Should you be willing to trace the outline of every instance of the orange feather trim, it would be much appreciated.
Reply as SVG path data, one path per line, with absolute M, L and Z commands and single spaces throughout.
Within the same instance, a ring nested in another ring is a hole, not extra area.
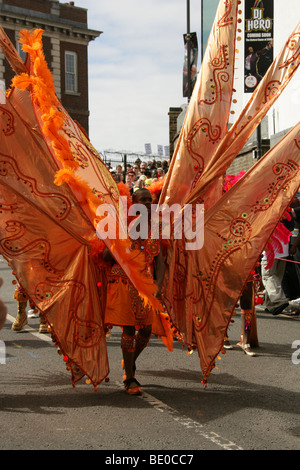
M 117 184 L 118 187 L 120 196 L 126 196 L 128 199 L 128 203 L 131 203 L 132 201 L 129 187 L 123 183 L 122 182 Z
M 96 237 L 90 241 L 90 254 L 93 261 L 97 266 L 101 266 L 106 268 L 110 266 L 110 263 L 104 261 L 103 258 L 103 253 L 106 247 L 105 243 L 97 237 Z
M 147 189 L 152 193 L 150 194 L 154 194 L 159 198 L 161 192 L 165 182 L 165 178 L 161 179 L 152 183 L 150 184 L 152 185 L 147 186 Z
M 32 77 L 25 73 L 22 73 L 22 74 L 15 76 L 12 80 L 12 84 L 13 86 L 22 90 L 24 90 L 31 86 L 33 82 Z
M 56 174 L 54 183 L 59 186 L 64 183 L 68 184 L 73 190 L 79 193 L 82 197 L 81 203 L 87 204 L 92 212 L 94 219 L 97 219 L 97 224 L 99 220 L 96 217 L 96 213 L 98 206 L 102 203 L 100 199 L 96 196 L 90 188 L 88 184 L 86 184 L 84 180 L 78 176 L 76 176 L 72 170 L 68 169 L 61 169 Z

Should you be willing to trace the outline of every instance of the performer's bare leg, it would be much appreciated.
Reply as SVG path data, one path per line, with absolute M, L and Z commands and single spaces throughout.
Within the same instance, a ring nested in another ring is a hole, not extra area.
M 135 328 L 132 326 L 124 326 L 121 339 L 121 344 L 122 352 L 123 356 L 126 379 L 131 379 L 134 377 L 135 345 Z
M 148 343 L 150 339 L 152 331 L 152 325 L 147 325 L 146 327 L 139 329 L 137 334 L 136 337 L 136 344 L 134 358 L 134 363 L 141 353 L 144 350 Z
M 135 362 L 143 350 L 147 345 L 151 336 L 152 326 L 148 324 L 148 326 L 139 330 L 135 337 L 135 328 L 132 326 L 124 326 L 122 336 L 121 343 L 123 355 L 124 366 L 126 378 L 124 381 L 125 388 L 128 393 L 134 395 L 138 395 L 142 393 L 139 382 L 135 378 Z
M 240 344 L 246 355 L 254 356 L 256 354 L 251 350 L 250 345 L 251 324 L 252 316 L 252 309 L 248 309 L 250 310 L 241 310 L 241 342 Z
M 245 354 L 251 356 L 255 356 L 255 353 L 251 350 L 250 345 L 250 338 L 252 323 L 252 317 L 253 313 L 252 306 L 252 299 L 253 293 L 252 282 L 248 282 L 240 298 L 241 314 L 241 342 L 237 344 L 239 344 L 243 350 Z

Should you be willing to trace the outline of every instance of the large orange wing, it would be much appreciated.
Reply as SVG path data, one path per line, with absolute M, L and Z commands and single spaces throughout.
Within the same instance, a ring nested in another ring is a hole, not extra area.
M 37 120 L 49 149 L 59 169 L 56 174 L 55 181 L 56 185 L 67 184 L 71 190 L 95 228 L 100 220 L 97 216 L 97 209 L 102 204 L 107 204 L 112 211 L 112 215 L 116 220 L 116 237 L 105 238 L 105 243 L 139 292 L 146 303 L 150 303 L 159 312 L 162 308 L 160 303 L 155 297 L 156 285 L 144 275 L 145 265 L 143 253 L 137 250 L 132 252 L 126 224 L 123 218 L 123 209 L 119 207 L 119 193 L 118 188 L 111 175 L 98 154 L 79 127 L 63 108 L 55 93 L 53 78 L 45 60 L 42 45 L 42 29 L 31 32 L 24 30 L 20 34 L 24 49 L 30 56 L 31 62 L 30 73 L 18 75 L 13 79 L 13 85 L 21 89 L 30 88 L 33 106 Z
M 300 36 L 300 24 L 295 28 L 238 119 L 227 133 L 227 127 L 233 90 L 234 66 L 234 53 L 239 2 L 235 0 L 220 2 L 199 76 L 194 90 L 164 188 L 159 201 L 161 210 L 176 203 L 180 204 L 184 213 L 184 204 L 204 203 L 204 247 L 193 252 L 186 249 L 186 240 L 173 240 L 168 249 L 168 265 L 166 274 L 164 299 L 173 322 L 180 331 L 187 344 L 198 349 L 203 374 L 206 380 L 214 364 L 215 358 L 222 347 L 225 331 L 244 285 L 254 265 L 299 185 L 299 129 L 297 128 L 287 136 L 281 146 L 277 146 L 242 179 L 222 197 L 222 185 L 223 175 L 263 118 L 290 81 L 299 66 Z M 251 207 L 251 223 L 248 216 Z
M 102 161 L 80 128 L 65 111 L 56 96 L 52 76 L 46 64 L 42 50 L 42 31 L 22 32 L 23 47 L 29 54 L 30 60 L 24 65 L 2 29 L 0 29 L 0 45 L 17 74 L 7 95 L 6 103 L 0 106 L 1 135 L 0 146 L 0 251 L 8 262 L 21 286 L 51 325 L 53 336 L 71 372 L 74 383 L 86 375 L 96 387 L 109 373 L 105 334 L 103 322 L 105 303 L 105 274 L 94 261 L 98 250 L 103 249 L 103 244 L 96 236 L 97 209 L 100 204 L 108 203 L 116 209 L 117 222 L 124 233 L 124 239 L 106 240 L 108 246 L 144 299 L 160 311 L 161 305 L 153 295 L 156 290 L 154 283 L 144 276 L 144 258 L 140 252 L 130 252 L 126 229 L 118 210 L 119 206 L 118 189 Z

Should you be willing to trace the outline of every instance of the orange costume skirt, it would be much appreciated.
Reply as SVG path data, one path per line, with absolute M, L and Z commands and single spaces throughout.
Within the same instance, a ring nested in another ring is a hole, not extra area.
M 155 314 L 150 306 L 145 306 L 143 301 L 139 296 L 138 292 L 129 280 L 119 265 L 114 265 L 111 270 L 108 276 L 107 297 L 105 316 L 105 324 L 113 326 L 134 326 L 138 328 L 153 324 L 154 316 Z
M 119 265 L 115 263 L 107 274 L 108 281 L 105 314 L 105 323 L 108 328 L 115 326 L 133 326 L 137 329 L 142 328 L 148 325 L 152 325 L 152 333 L 161 338 L 169 351 L 173 351 L 173 336 L 169 317 L 167 313 L 156 312 L 150 305 L 145 305 L 137 290 L 133 285 Z M 146 240 L 136 240 L 132 243 L 133 248 L 142 248 L 145 255 L 147 275 L 153 279 L 153 258 L 159 254 L 160 244 L 158 240 L 150 238 Z

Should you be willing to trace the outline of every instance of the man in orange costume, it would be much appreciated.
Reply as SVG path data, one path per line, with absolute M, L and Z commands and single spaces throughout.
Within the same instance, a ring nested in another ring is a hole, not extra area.
M 149 305 L 145 305 L 138 293 L 123 271 L 120 266 L 116 264 L 108 249 L 105 249 L 103 256 L 104 260 L 111 262 L 111 268 L 108 275 L 108 279 L 107 304 L 105 314 L 105 324 L 113 326 L 118 326 L 122 327 L 121 345 L 125 370 L 124 385 L 127 392 L 131 395 L 140 395 L 142 392 L 139 382 L 135 379 L 136 360 L 147 345 L 150 339 L 152 331 L 152 325 L 155 320 L 155 313 Z M 159 239 L 151 239 L 150 231 L 152 195 L 146 188 L 142 188 L 133 193 L 132 200 L 134 204 L 145 206 L 147 210 L 147 238 L 140 237 L 136 239 L 132 240 L 132 249 L 142 249 L 145 255 L 147 276 L 153 278 L 157 284 L 158 290 L 156 295 L 160 300 L 165 268 L 164 261 Z

